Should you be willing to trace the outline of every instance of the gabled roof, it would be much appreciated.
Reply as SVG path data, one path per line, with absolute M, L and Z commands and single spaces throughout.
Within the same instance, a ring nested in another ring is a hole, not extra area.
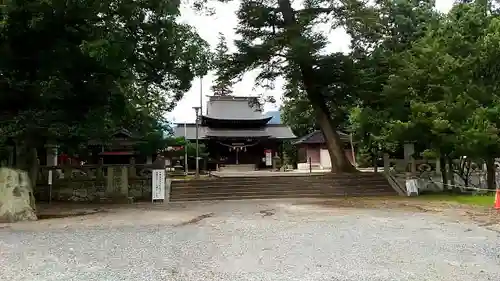
M 265 127 L 256 129 L 215 129 L 204 126 L 199 126 L 198 137 L 200 139 L 208 138 L 212 137 L 243 138 L 245 137 L 252 138 L 268 137 L 274 139 L 295 139 L 296 137 L 289 126 L 280 124 L 269 124 Z M 189 140 L 193 140 L 196 139 L 196 128 L 195 124 L 178 124 L 174 129 L 174 133 L 175 137 L 184 137 Z
M 264 127 L 271 119 L 271 117 L 256 119 L 223 119 L 211 118 L 206 116 L 202 116 L 201 121 L 201 125 L 211 127 L 236 127 L 234 126 L 241 127 L 249 126 L 256 127 Z
M 302 137 L 293 144 L 323 144 L 325 143 L 325 139 L 323 133 L 319 130 L 318 130 Z M 337 131 L 340 137 L 341 141 L 345 142 L 349 142 L 350 140 L 349 135 L 340 131 Z
M 110 144 L 119 143 L 125 145 L 135 144 L 138 143 L 143 142 L 140 138 L 130 131 L 124 128 L 120 128 L 113 132 L 109 139 L 105 140 L 89 140 L 88 143 L 90 145 L 97 145 Z
M 207 104 L 207 113 L 205 116 L 212 119 L 229 120 L 259 120 L 266 119 L 266 117 L 262 115 L 261 105 L 256 97 L 248 97 L 226 96 L 211 96 Z
M 265 113 L 264 112 L 264 116 L 270 117 L 272 119 L 269 122 L 269 124 L 281 124 L 281 112 L 278 110 L 272 110 L 274 111 L 269 111 Z
M 115 137 L 120 135 L 124 136 L 128 138 L 132 138 L 133 136 L 133 134 L 128 130 L 124 128 L 121 128 L 117 130 L 113 133 L 113 137 L 114 135 Z

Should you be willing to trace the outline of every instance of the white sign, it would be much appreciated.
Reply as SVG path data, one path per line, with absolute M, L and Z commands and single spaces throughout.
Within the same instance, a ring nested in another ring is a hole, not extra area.
M 265 150 L 265 160 L 266 166 L 272 166 L 272 151 L 270 150 Z
M 164 169 L 158 169 L 152 171 L 152 201 L 157 200 L 165 200 L 165 180 L 166 174 Z
M 418 181 L 415 179 L 409 179 L 411 180 L 406 180 L 407 197 L 408 196 L 418 196 L 419 192 L 418 187 Z
M 54 171 L 50 170 L 48 172 L 48 184 L 51 185 L 52 185 L 53 177 L 53 172 Z

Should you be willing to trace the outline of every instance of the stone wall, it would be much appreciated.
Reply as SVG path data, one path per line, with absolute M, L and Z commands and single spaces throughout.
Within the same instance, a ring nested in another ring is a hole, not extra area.
M 35 193 L 37 200 L 44 201 L 60 201 L 83 202 L 117 202 L 146 201 L 151 200 L 151 168 L 147 165 L 129 165 L 125 166 L 117 165 L 83 165 L 85 166 L 72 167 L 64 166 L 42 167 L 39 174 Z M 49 171 L 52 171 L 52 188 L 48 185 Z

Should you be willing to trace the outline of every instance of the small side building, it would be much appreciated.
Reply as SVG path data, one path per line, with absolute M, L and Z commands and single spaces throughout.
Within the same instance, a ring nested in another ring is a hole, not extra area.
M 302 137 L 294 143 L 298 150 L 298 170 L 308 170 L 310 165 L 309 161 L 311 161 L 311 165 L 313 169 L 331 169 L 331 161 L 329 153 L 323 133 L 319 129 L 307 135 Z M 353 152 L 351 148 L 350 137 L 345 133 L 338 131 L 339 135 L 344 147 L 344 152 L 348 160 L 354 165 Z
M 98 164 L 102 158 L 102 164 L 130 164 L 131 158 L 135 158 L 136 163 L 142 163 L 151 162 L 152 155 L 143 155 L 138 151 L 136 149 L 136 145 L 145 142 L 127 129 L 119 129 L 110 137 L 109 141 L 93 140 L 88 141 L 88 146 L 90 153 L 90 163 Z
M 246 166 L 252 169 L 264 169 L 272 167 L 272 157 L 277 156 L 280 149 L 280 144 L 285 140 L 290 140 L 296 138 L 289 126 L 281 124 L 268 124 L 272 117 L 263 116 L 261 105 L 255 97 L 221 96 L 210 96 L 206 108 L 206 112 L 201 115 L 199 121 L 198 140 L 205 145 L 210 158 L 225 166 L 234 165 Z M 196 139 L 196 123 L 177 124 L 174 133 L 176 137 L 184 137 L 193 143 Z

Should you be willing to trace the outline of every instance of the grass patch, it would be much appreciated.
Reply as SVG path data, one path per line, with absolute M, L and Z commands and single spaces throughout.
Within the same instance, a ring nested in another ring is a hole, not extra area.
M 432 195 L 422 195 L 415 198 L 426 200 L 431 200 L 442 201 L 453 202 L 463 204 L 481 206 L 487 206 L 485 207 L 493 206 L 494 202 L 495 194 L 487 195 L 465 195 L 443 194 L 434 194 Z

